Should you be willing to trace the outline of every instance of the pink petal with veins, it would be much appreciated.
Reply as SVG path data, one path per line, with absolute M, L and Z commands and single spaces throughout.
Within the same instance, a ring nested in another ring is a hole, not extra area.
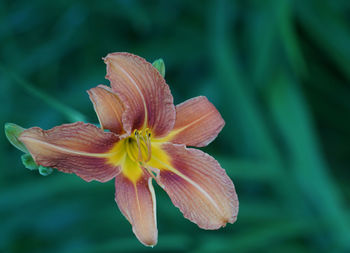
M 41 128 L 35 127 L 23 131 L 19 138 L 27 148 L 37 164 L 48 167 L 55 168 L 66 173 L 74 173 L 86 181 L 96 180 L 101 182 L 105 182 L 115 177 L 120 171 L 119 167 L 108 164 L 106 156 L 108 152 L 119 140 L 118 136 L 113 133 L 107 133 L 91 124 L 87 124 L 80 122 L 70 124 L 66 124 L 55 127 L 49 130 L 42 130 Z

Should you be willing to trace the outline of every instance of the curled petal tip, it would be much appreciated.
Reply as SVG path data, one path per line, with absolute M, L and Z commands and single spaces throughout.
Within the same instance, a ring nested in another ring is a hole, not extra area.
M 103 85 L 99 85 L 96 87 L 92 88 L 87 91 L 92 102 L 99 121 L 102 129 L 107 129 L 115 133 L 120 134 L 124 133 L 122 122 L 122 115 L 124 110 L 124 106 L 118 97 L 109 87 Z

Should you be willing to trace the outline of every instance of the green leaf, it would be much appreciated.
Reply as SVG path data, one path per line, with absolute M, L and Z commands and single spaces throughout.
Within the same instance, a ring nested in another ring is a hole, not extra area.
M 21 157 L 22 162 L 25 167 L 30 170 L 37 170 L 39 167 L 35 162 L 31 155 L 27 153 L 25 155 L 24 153 Z
M 159 72 L 164 78 L 165 76 L 165 64 L 162 58 L 155 60 L 152 64 Z
M 42 176 L 46 176 L 50 175 L 53 171 L 53 169 L 49 167 L 45 167 L 40 165 L 39 168 L 39 172 Z
M 18 140 L 19 135 L 25 130 L 25 129 L 15 124 L 11 123 L 6 123 L 4 128 L 5 130 L 5 134 L 10 143 L 15 147 L 23 152 L 28 153 L 28 151 L 24 144 Z
M 310 203 L 318 212 L 323 221 L 329 228 L 332 234 L 328 239 L 344 249 L 350 249 L 350 227 L 347 218 L 347 213 L 344 207 L 345 200 L 342 199 L 342 195 L 338 185 L 334 182 L 327 164 L 323 156 L 309 109 L 298 83 L 289 79 L 287 74 L 281 73 L 271 87 L 268 100 L 270 104 L 271 111 L 283 138 L 288 151 L 290 159 L 293 159 L 290 168 L 301 189 L 308 198 Z

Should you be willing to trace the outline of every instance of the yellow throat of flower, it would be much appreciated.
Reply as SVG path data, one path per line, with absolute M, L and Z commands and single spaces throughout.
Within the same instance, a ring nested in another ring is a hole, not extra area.
M 123 174 L 132 181 L 135 182 L 142 176 L 143 172 L 143 168 L 149 172 L 150 176 L 155 176 L 151 172 L 155 172 L 154 168 L 159 168 L 163 166 L 159 162 L 167 162 L 168 158 L 165 152 L 160 148 L 161 142 L 151 142 L 152 135 L 150 130 L 148 128 L 143 130 L 136 130 L 128 137 L 119 141 L 112 149 L 108 154 L 108 163 L 112 164 L 115 166 L 121 166 Z

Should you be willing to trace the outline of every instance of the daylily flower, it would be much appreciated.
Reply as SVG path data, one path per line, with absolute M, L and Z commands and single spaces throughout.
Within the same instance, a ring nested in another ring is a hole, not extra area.
M 107 76 L 111 87 L 100 85 L 88 91 L 102 129 L 90 124 L 80 122 L 58 126 L 46 131 L 36 127 L 23 131 L 19 138 L 39 165 L 55 168 L 66 173 L 74 173 L 86 181 L 96 180 L 100 182 L 105 182 L 115 178 L 115 199 L 120 210 L 131 224 L 135 235 L 143 244 L 151 246 L 157 244 L 156 203 L 152 182 L 152 178 L 166 191 L 175 206 L 179 208 L 185 217 L 205 229 L 217 229 L 235 221 L 238 211 L 238 200 L 233 183 L 214 158 L 203 152 L 186 146 L 202 147 L 208 145 L 218 134 L 224 126 L 224 121 L 218 111 L 206 98 L 202 96 L 190 99 L 175 107 L 169 88 L 164 79 L 152 65 L 142 58 L 128 53 L 110 53 L 103 59 L 107 65 Z

